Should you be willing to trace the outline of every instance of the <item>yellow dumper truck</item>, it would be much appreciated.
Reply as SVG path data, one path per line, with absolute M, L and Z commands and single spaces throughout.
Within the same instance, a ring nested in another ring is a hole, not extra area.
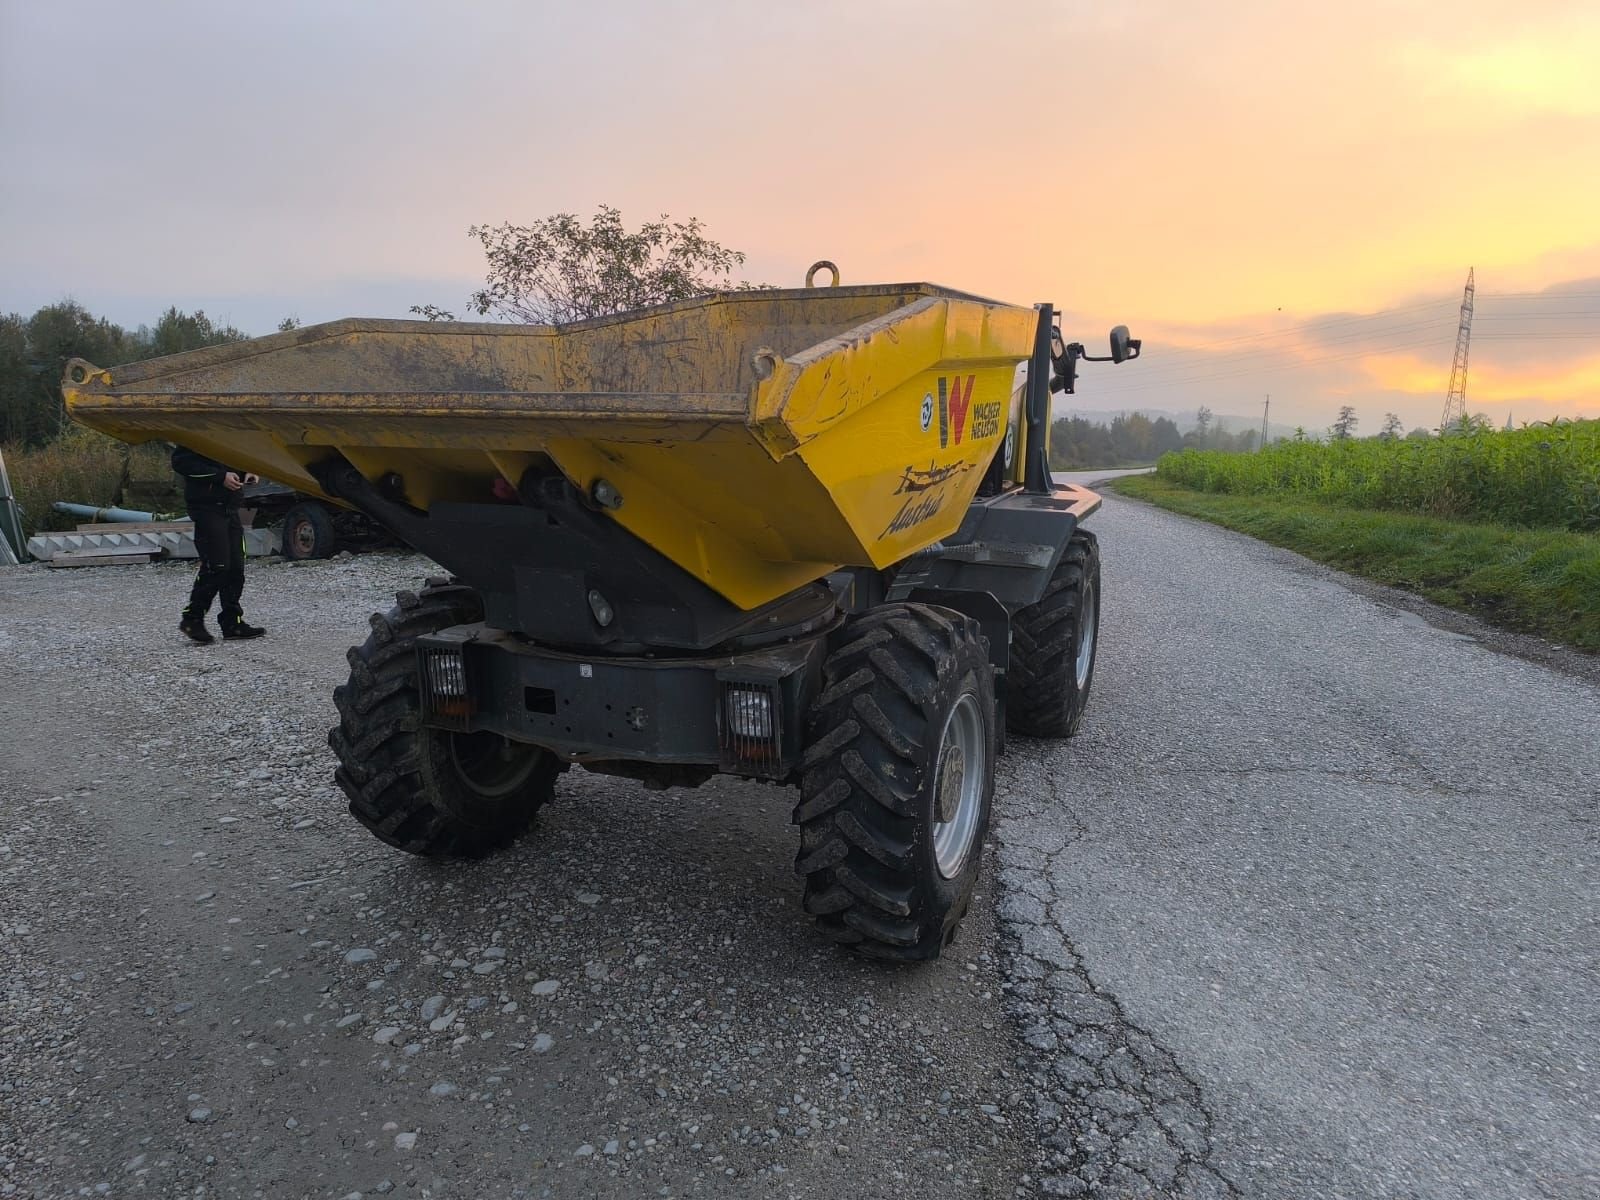
M 1089 490 L 1053 485 L 1046 458 L 1051 390 L 1070 390 L 1082 345 L 1063 343 L 1051 306 L 1016 307 L 923 283 L 727 292 L 560 327 L 349 319 L 113 369 L 72 361 L 63 386 L 74 418 L 126 440 L 169 439 L 362 513 L 447 570 L 378 616 L 334 697 L 340 719 L 329 736 L 352 815 L 387 844 L 424 856 L 478 857 L 518 838 L 572 764 L 661 788 L 694 786 L 720 773 L 797 785 L 804 905 L 827 937 L 879 958 L 932 959 L 951 939 L 975 886 L 1003 735 L 1070 736 L 1091 688 L 1098 621 L 1099 551 L 1081 523 L 1100 503 Z M 1119 326 L 1106 361 L 1136 357 L 1140 346 Z

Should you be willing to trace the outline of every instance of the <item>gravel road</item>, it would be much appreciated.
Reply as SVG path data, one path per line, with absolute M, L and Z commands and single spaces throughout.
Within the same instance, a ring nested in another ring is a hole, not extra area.
M 268 638 L 202 647 L 180 641 L 174 625 L 192 570 L 180 564 L 56 571 L 36 565 L 0 573 L 0 690 L 9 716 L 0 758 L 0 1195 L 551 1197 L 689 1195 L 1008 1197 L 1033 1185 L 1032 1098 L 1001 995 L 993 905 L 986 892 L 949 956 L 928 970 L 889 971 L 822 944 L 799 908 L 789 791 L 732 782 L 663 794 L 575 770 L 520 846 L 484 863 L 442 867 L 393 852 L 356 826 L 332 784 L 326 733 L 348 643 L 365 635 L 367 613 L 437 569 L 413 555 L 374 555 L 298 566 L 250 564 L 246 603 Z
M 963 934 L 945 962 L 906 972 L 856 962 L 818 943 L 798 906 L 788 792 L 729 781 L 666 795 L 573 771 L 523 844 L 480 865 L 439 867 L 391 852 L 354 825 L 330 781 L 330 694 L 367 612 L 432 569 L 408 554 L 250 568 L 250 615 L 273 630 L 261 642 L 190 647 L 173 628 L 189 576 L 184 566 L 0 572 L 0 988 L 0 1196 L 535 1197 L 771 1194 L 829 1198 L 927 1196 L 1600 1197 L 1600 935 L 1597 900 L 1600 692 L 1589 682 L 1520 660 L 1282 551 L 1115 498 L 1096 519 L 1106 567 L 1102 659 L 1083 735 L 1065 746 L 1015 741 L 1002 763 L 990 865 Z

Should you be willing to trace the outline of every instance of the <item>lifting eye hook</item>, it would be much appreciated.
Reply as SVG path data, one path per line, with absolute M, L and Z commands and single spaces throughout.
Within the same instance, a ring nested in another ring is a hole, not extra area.
M 839 269 L 836 264 L 828 260 L 819 260 L 813 264 L 806 274 L 805 285 L 808 289 L 817 285 L 813 282 L 818 272 L 825 269 L 831 273 L 831 282 L 828 286 L 839 287 L 841 278 Z

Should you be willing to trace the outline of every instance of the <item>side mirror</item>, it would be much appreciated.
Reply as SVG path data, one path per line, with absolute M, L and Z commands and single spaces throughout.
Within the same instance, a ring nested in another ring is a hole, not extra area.
M 1118 364 L 1138 356 L 1141 348 L 1140 339 L 1131 339 L 1126 325 L 1119 325 L 1110 330 L 1111 361 Z

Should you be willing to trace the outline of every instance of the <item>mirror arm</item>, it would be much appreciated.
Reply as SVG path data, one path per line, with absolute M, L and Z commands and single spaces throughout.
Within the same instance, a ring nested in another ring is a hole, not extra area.
M 1059 355 L 1052 355 L 1052 364 L 1056 372 L 1050 383 L 1051 393 L 1061 392 L 1070 395 L 1075 394 L 1076 364 L 1079 359 L 1087 357 L 1082 343 L 1072 343 L 1065 346 Z
M 1138 358 L 1142 348 L 1142 339 L 1127 338 L 1125 354 L 1120 359 L 1115 355 L 1097 356 L 1088 354 L 1082 343 L 1063 344 L 1058 326 L 1050 330 L 1049 361 L 1055 372 L 1049 383 L 1049 393 L 1075 394 L 1075 387 L 1078 361 L 1118 363 Z M 1116 332 L 1127 332 L 1120 327 Z
M 1128 352 L 1123 361 L 1129 361 L 1139 356 L 1143 339 L 1130 339 L 1127 344 Z M 1097 362 L 1113 362 L 1117 361 L 1113 355 L 1101 356 L 1093 356 L 1082 352 L 1080 356 L 1084 361 Z

